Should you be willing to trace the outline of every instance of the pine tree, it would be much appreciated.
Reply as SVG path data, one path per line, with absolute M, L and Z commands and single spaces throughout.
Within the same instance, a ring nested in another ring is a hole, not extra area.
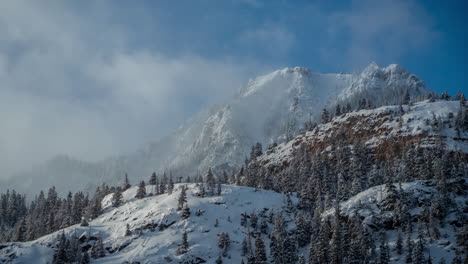
M 13 240 L 19 242 L 27 241 L 26 240 L 26 230 L 27 232 L 26 222 L 23 218 L 19 223 L 19 224 L 16 229 L 15 232 Z
M 130 183 L 129 182 L 128 175 L 129 174 L 125 173 L 124 183 L 122 189 L 122 191 L 125 191 L 131 187 Z
M 92 257 L 96 259 L 100 258 L 105 257 L 105 254 L 103 242 L 101 238 L 99 238 L 96 243 L 92 248 L 92 254 L 91 252 Z
M 227 252 L 231 241 L 228 233 L 222 232 L 218 237 L 218 245 L 221 250 L 222 250 L 222 254 L 223 256 L 227 256 Z
M 272 235 L 270 241 L 270 256 L 272 263 L 280 263 L 281 259 L 280 253 L 281 254 L 279 246 L 277 241 L 276 236 Z
M 321 223 L 320 228 L 319 234 L 318 243 L 316 243 L 316 250 L 315 248 L 318 263 L 329 263 L 330 259 L 329 252 L 329 244 L 330 234 L 329 225 L 328 221 Z
M 332 234 L 331 247 L 331 263 L 333 263 L 337 264 L 342 263 L 343 254 L 344 254 L 343 250 L 342 231 L 342 226 L 341 219 L 342 217 L 339 204 L 338 201 L 335 206 L 335 224 L 333 227 Z
M 173 177 L 169 178 L 168 186 L 167 190 L 168 188 L 168 194 L 172 194 L 172 193 L 174 189 L 174 184 L 172 178 Z
M 178 199 L 178 205 L 177 210 L 181 210 L 187 202 L 186 188 L 187 188 L 184 184 L 181 188 L 181 192 Z
M 188 240 L 187 233 L 185 230 L 182 235 L 182 241 L 178 249 L 177 250 L 177 254 L 180 255 L 184 254 L 188 252 L 189 246 Z
M 264 220 L 262 220 L 260 227 L 260 229 L 261 233 L 266 234 L 268 233 L 267 228 L 268 230 L 268 225 L 266 221 Z
M 296 262 L 297 260 L 297 251 L 294 239 L 291 236 L 287 235 L 283 241 L 283 246 L 282 244 L 283 251 L 282 258 L 285 264 L 292 264 Z
M 157 195 L 158 193 L 158 185 L 157 187 L 158 183 L 157 176 L 155 172 L 153 172 L 152 175 L 151 175 L 148 183 L 151 185 L 151 193 L 149 194 L 153 195 Z
M 164 173 L 163 176 L 162 180 L 159 183 L 159 194 L 163 194 L 166 193 L 167 181 L 168 181 L 167 178 L 166 173 Z
M 67 240 L 63 231 L 61 235 L 59 235 L 57 248 L 54 254 L 52 263 L 55 264 L 60 264 L 68 262 L 66 251 L 66 244 Z
M 327 109 L 323 108 L 321 114 L 321 123 L 324 124 L 330 122 L 330 115 Z
M 405 89 L 403 97 L 403 103 L 404 105 L 408 105 L 410 102 L 410 97 L 409 90 L 407 89 Z
M 379 263 L 382 264 L 386 264 L 390 263 L 390 257 L 388 247 L 386 240 L 385 234 L 383 231 L 381 235 L 381 239 L 380 248 L 379 246 L 380 252 Z
M 206 193 L 205 188 L 203 183 L 200 185 L 199 196 L 203 198 L 206 197 Z
M 222 189 L 221 180 L 222 179 L 218 178 L 217 189 L 217 195 L 220 196 L 222 192 Z
M 209 168 L 209 169 L 206 176 L 206 181 L 208 190 L 210 194 L 213 194 L 215 186 L 215 182 L 213 174 L 211 168 Z
M 310 229 L 311 231 L 311 226 L 309 222 L 302 214 L 298 214 L 295 221 L 296 223 L 296 237 L 298 244 L 299 247 L 303 247 L 307 245 L 310 241 L 311 236 Z
M 183 209 L 182 212 L 181 217 L 182 219 L 186 219 L 190 217 L 191 212 L 189 207 L 186 205 L 188 204 L 186 204 Z
M 135 198 L 140 199 L 144 198 L 146 195 L 146 191 L 145 182 L 143 181 L 142 180 L 139 184 L 135 197 Z
M 402 237 L 400 232 L 398 232 L 396 244 L 396 251 L 398 255 L 402 255 L 403 251 L 403 242 Z
M 242 240 L 241 249 L 241 255 L 243 256 L 247 256 L 249 249 L 248 241 L 247 238 L 244 238 L 243 242 Z
M 255 264 L 265 264 L 267 260 L 266 252 L 265 248 L 265 244 L 261 236 L 259 235 L 258 235 L 255 242 Z
M 150 178 L 149 183 L 151 185 L 156 185 L 157 180 L 157 176 L 155 172 L 153 172 Z
M 121 205 L 123 196 L 122 195 L 122 191 L 120 187 L 117 187 L 113 195 L 112 200 L 112 206 L 115 207 L 119 207 Z
M 256 230 L 257 228 L 258 217 L 257 216 L 255 212 L 252 212 L 250 215 L 250 226 L 254 229 L 252 230 Z
M 406 240 L 405 242 L 407 251 L 406 258 L 406 263 L 412 263 L 413 261 L 412 254 L 413 250 L 413 246 L 414 246 L 412 241 L 411 238 L 410 232 L 407 232 L 406 235 Z
M 336 107 L 335 112 L 335 116 L 340 116 L 341 114 L 341 109 L 340 104 L 337 104 Z

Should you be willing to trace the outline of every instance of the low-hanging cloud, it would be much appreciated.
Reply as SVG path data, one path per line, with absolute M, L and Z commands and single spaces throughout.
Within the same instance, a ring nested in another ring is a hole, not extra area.
M 170 7 L 170 12 L 165 12 L 163 3 L 151 11 L 138 7 L 132 9 L 117 7 L 113 1 L 82 1 L 78 6 L 71 2 L 53 0 L 39 1 L 16 0 L 0 2 L 0 121 L 0 165 L 3 177 L 49 159 L 58 154 L 65 154 L 85 160 L 98 160 L 110 155 L 133 150 L 149 141 L 156 140 L 178 126 L 184 120 L 210 103 L 218 102 L 233 94 L 253 75 L 280 66 L 291 60 L 291 53 L 301 46 L 306 36 L 318 34 L 317 41 L 307 41 L 301 52 L 319 53 L 313 59 L 325 64 L 360 66 L 373 60 L 386 62 L 407 54 L 414 48 L 423 45 L 437 36 L 430 26 L 430 17 L 412 1 L 353 1 L 351 9 L 325 10 L 315 4 L 306 8 L 292 8 L 290 3 L 276 3 L 271 11 L 279 18 L 258 16 L 257 11 L 270 5 L 265 1 L 227 2 L 226 11 L 214 5 L 196 9 L 205 12 L 199 16 L 187 12 L 192 7 Z M 231 9 L 239 7 L 252 9 L 241 23 Z M 308 26 L 294 27 L 295 23 L 310 23 L 312 30 L 320 30 L 320 34 L 309 31 Z M 301 13 L 299 9 L 303 9 L 305 21 L 295 19 Z M 199 5 L 187 1 L 186 5 Z
M 102 17 L 90 17 L 86 21 L 61 1 L 47 1 L 40 3 L 33 1 L 12 1 L 1 3 L 0 33 L 2 40 L 0 46 L 0 78 L 2 82 L 0 90 L 0 165 L 4 177 L 42 162 L 58 154 L 65 154 L 85 160 L 98 160 L 113 154 L 133 150 L 145 142 L 157 139 L 178 125 L 191 114 L 210 102 L 220 100 L 242 86 L 249 68 L 242 64 L 230 62 L 226 59 L 209 59 L 194 55 L 167 56 L 154 50 L 128 48 L 125 29 L 116 25 L 106 24 Z

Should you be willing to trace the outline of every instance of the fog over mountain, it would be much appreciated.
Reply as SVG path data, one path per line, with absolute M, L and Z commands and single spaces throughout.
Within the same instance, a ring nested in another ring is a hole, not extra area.
M 239 169 L 249 154 L 251 146 L 258 142 L 265 146 L 275 143 L 281 143 L 295 135 L 304 128 L 304 124 L 308 121 L 318 122 L 323 107 L 333 112 L 336 104 L 347 105 L 356 108 L 361 99 L 368 99 L 374 106 L 398 104 L 404 94 L 408 93 L 412 98 L 424 98 L 430 91 L 418 77 L 397 65 L 390 65 L 382 68 L 373 63 L 358 74 L 327 74 L 315 73 L 308 69 L 299 67 L 282 69 L 252 79 L 226 104 L 212 105 L 186 121 L 177 129 L 161 139 L 142 148 L 136 152 L 108 158 L 100 162 L 89 162 L 77 160 L 66 156 L 59 156 L 31 170 L 18 174 L 4 186 L 11 186 L 29 193 L 34 193 L 53 184 L 60 190 L 65 191 L 77 188 L 93 188 L 103 182 L 119 184 L 126 172 L 136 181 L 145 179 L 153 172 L 160 174 L 166 172 L 178 177 L 192 176 L 205 172 L 210 168 L 231 172 Z

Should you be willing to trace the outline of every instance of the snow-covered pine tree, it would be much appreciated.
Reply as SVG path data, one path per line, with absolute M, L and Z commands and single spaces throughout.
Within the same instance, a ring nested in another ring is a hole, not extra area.
M 150 195 L 154 195 L 158 194 L 156 188 L 157 190 L 157 176 L 155 172 L 153 172 L 149 179 L 148 184 L 151 185 Z
M 265 264 L 267 261 L 267 257 L 266 253 L 265 244 L 261 235 L 258 235 L 255 242 L 255 264 Z
M 185 204 L 182 211 L 181 217 L 182 219 L 186 219 L 190 217 L 191 212 L 190 209 L 187 204 Z
M 217 186 L 217 190 L 216 194 L 219 196 L 221 195 L 222 191 L 221 179 L 219 178 L 218 177 Z
M 329 242 L 331 237 L 330 233 L 330 224 L 329 220 L 325 220 L 327 221 L 323 221 L 320 225 L 320 228 L 318 240 L 315 248 L 316 262 L 321 263 L 329 263 L 329 261 L 331 261 L 329 249 Z
M 120 187 L 117 187 L 112 197 L 112 206 L 115 207 L 119 207 L 121 205 L 123 196 L 122 193 L 122 191 Z
M 302 214 L 298 214 L 295 220 L 296 226 L 296 239 L 299 247 L 305 247 L 310 241 L 311 235 L 310 230 L 311 232 L 311 226 L 309 220 Z
M 396 243 L 395 249 L 397 254 L 400 255 L 404 254 L 403 253 L 403 242 L 401 234 L 402 233 L 398 231 Z
M 212 170 L 213 169 L 209 168 L 207 173 L 205 179 L 207 186 L 208 193 L 211 195 L 213 195 L 215 186 L 215 180 L 213 175 Z
M 255 230 L 257 229 L 258 218 L 255 212 L 252 212 L 250 215 L 250 225 L 254 231 Z
M 143 181 L 142 180 L 139 184 L 135 197 L 135 198 L 140 199 L 144 198 L 146 195 L 146 191 L 145 182 Z
M 330 115 L 327 109 L 325 108 L 323 108 L 321 114 L 321 123 L 324 124 L 330 122 Z
M 183 230 L 185 231 L 182 234 L 182 238 L 181 243 L 178 248 L 176 253 L 179 255 L 181 255 L 187 253 L 189 249 L 189 245 L 188 240 L 187 231 Z
M 331 263 L 333 263 L 337 264 L 342 263 L 343 257 L 343 255 L 347 253 L 342 251 L 344 251 L 343 245 L 342 228 L 342 217 L 340 209 L 339 202 L 336 202 L 335 209 L 335 223 L 332 227 L 331 251 Z
M 380 235 L 381 236 L 380 240 L 379 253 L 379 263 L 382 264 L 386 264 L 390 263 L 390 258 L 388 246 L 385 234 L 383 231 Z
M 218 239 L 218 247 L 222 250 L 222 254 L 223 256 L 227 256 L 227 254 L 231 241 L 228 233 L 223 232 L 219 234 Z
M 186 187 L 187 189 L 186 185 L 182 185 L 181 190 L 181 192 L 178 199 L 178 205 L 177 210 L 181 210 L 187 202 Z
M 172 193 L 174 189 L 174 183 L 172 177 L 170 177 L 168 183 L 168 189 L 167 187 L 168 194 L 172 194 Z

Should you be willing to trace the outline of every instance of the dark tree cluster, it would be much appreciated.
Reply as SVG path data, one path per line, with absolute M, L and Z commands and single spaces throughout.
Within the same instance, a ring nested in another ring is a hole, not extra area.
M 82 192 L 72 193 L 70 191 L 64 199 L 59 197 L 55 187 L 51 187 L 46 196 L 42 190 L 27 207 L 25 204 L 25 197 L 17 194 L 14 191 L 1 195 L 0 208 L 0 221 L 3 225 L 0 235 L 0 241 L 29 241 L 72 225 L 80 223 L 87 226 L 87 220 L 95 218 L 101 214 L 101 202 L 104 196 L 112 192 L 108 186 L 103 185 L 99 187 L 91 198 Z

